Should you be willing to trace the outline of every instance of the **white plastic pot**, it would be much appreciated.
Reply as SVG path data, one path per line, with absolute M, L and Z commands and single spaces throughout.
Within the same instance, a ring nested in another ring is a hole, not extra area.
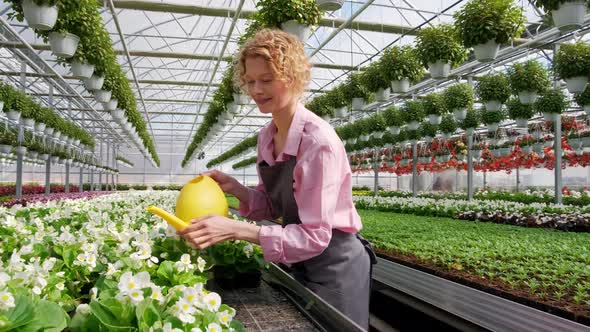
M 543 116 L 546 122 L 547 121 L 551 121 L 551 122 L 555 121 L 555 120 L 559 114 L 553 113 L 551 113 L 543 112 Z
M 18 155 L 23 155 L 23 157 L 26 153 L 27 151 L 27 148 L 23 146 L 20 146 L 15 148 L 17 156 Z
M 110 101 L 105 103 L 102 103 L 103 109 L 107 111 L 112 111 L 116 109 L 118 105 L 118 100 L 116 99 L 110 99 Z
M 324 121 L 329 122 L 330 120 L 330 115 L 326 114 L 327 115 L 322 115 L 321 117 Z
M 348 110 L 346 106 L 345 106 L 343 107 L 342 107 L 335 109 L 335 117 L 340 118 L 344 118 L 348 116 Z
M 112 92 L 107 90 L 95 90 L 94 93 L 95 99 L 98 101 L 96 102 L 107 103 L 110 101 L 112 94 Z
M 50 159 L 52 164 L 54 164 L 54 165 L 58 163 L 60 158 L 56 156 L 51 156 Z
M 565 79 L 568 91 L 573 94 L 576 93 L 580 93 L 584 91 L 589 80 L 588 77 L 582 76 L 576 76 L 578 77 L 573 77 Z
M 465 133 L 469 136 L 473 135 L 475 131 L 475 128 L 466 128 L 465 131 Z
M 391 81 L 391 91 L 394 93 L 407 93 L 409 90 L 410 86 L 410 82 L 408 79 L 405 79 L 401 80 Z
M 73 75 L 74 76 L 81 79 L 87 79 L 91 78 L 94 72 L 95 68 L 95 66 L 86 62 L 83 62 L 76 60 L 70 64 L 71 68 L 71 71 Z
M 494 41 L 496 40 L 490 40 L 483 44 L 476 45 L 473 47 L 476 60 L 483 62 L 490 62 L 496 58 L 500 47 L 501 46 Z
M 223 114 L 222 112 L 222 117 L 228 121 L 232 121 L 234 117 L 234 114 L 230 112 L 224 112 Z
M 584 105 L 583 108 L 584 112 L 588 115 L 590 115 L 590 105 Z
M 53 135 L 54 131 L 54 128 L 48 127 L 46 127 L 44 131 L 45 134 L 49 136 Z
M 576 150 L 579 149 L 583 147 L 583 143 L 581 139 L 568 139 L 568 143 L 572 148 Z
M 440 124 L 442 120 L 442 116 L 440 115 L 433 114 L 429 114 L 428 117 L 430 124 L 434 125 L 438 125 Z
M 21 113 L 17 111 L 12 110 L 7 112 L 6 113 L 7 118 L 13 121 L 18 121 L 20 118 Z
M 384 133 L 382 132 L 374 132 L 373 131 L 372 136 L 377 139 L 381 139 L 383 137 Z
M 365 141 L 365 142 L 369 140 L 370 138 L 370 136 L 365 134 L 364 134 L 360 136 L 361 141 Z
M 570 31 L 576 29 L 582 26 L 584 22 L 584 18 L 587 11 L 587 6 L 586 1 L 569 1 L 561 4 L 558 9 L 551 12 L 554 24 L 561 32 Z
M 0 152 L 4 154 L 9 154 L 11 152 L 12 148 L 13 147 L 9 145 L 5 145 L 4 144 L 0 145 Z
M 536 102 L 538 98 L 538 93 L 533 91 L 520 91 L 522 92 L 518 92 L 518 96 L 521 103 L 527 105 L 532 104 Z
M 492 124 L 488 124 L 487 127 L 488 131 L 491 132 L 495 132 L 497 131 L 499 127 L 499 123 L 494 123 Z
M 388 100 L 389 98 L 390 93 L 390 89 L 388 88 L 384 89 L 381 89 L 377 90 L 376 95 L 376 100 L 380 102 L 384 102 Z
M 491 100 L 484 103 L 485 109 L 488 111 L 499 111 L 502 107 L 502 103 L 499 101 L 495 100 Z
M 357 140 L 357 138 L 351 138 L 346 141 L 350 144 L 356 144 Z
M 410 121 L 407 125 L 409 130 L 417 130 L 419 128 L 420 124 L 418 121 Z
M 53 136 L 54 139 L 57 140 L 62 137 L 60 136 L 62 135 L 61 132 L 57 131 L 54 131 Z
M 229 102 L 231 103 L 227 103 L 226 106 L 227 110 L 231 113 L 236 114 L 239 112 L 240 107 L 234 102 Z
M 524 118 L 520 118 L 515 120 L 516 124 L 517 127 L 522 128 L 528 128 L 528 119 Z
M 525 154 L 531 154 L 533 149 L 534 148 L 530 145 L 522 147 L 522 152 Z
M 388 128 L 389 132 L 394 135 L 398 135 L 400 133 L 401 129 L 399 127 L 395 126 L 391 126 L 389 127 Z
M 0 112 L 2 112 L 4 105 L 4 101 L 1 101 L 0 99 Z
M 450 73 L 451 66 L 451 62 L 443 62 L 443 60 L 440 60 L 434 63 L 428 63 L 428 67 L 431 75 L 431 78 L 436 79 L 443 79 L 448 77 Z
M 453 114 L 456 120 L 461 121 L 465 119 L 467 114 L 467 109 L 465 108 L 461 108 L 463 109 L 457 109 L 453 110 Z
M 249 96 L 244 94 L 238 93 L 234 93 L 233 95 L 234 99 L 234 103 L 237 105 L 247 105 L 249 101 Z
M 282 30 L 295 36 L 303 43 L 305 43 L 309 37 L 310 33 L 310 27 L 299 23 L 295 20 L 290 20 L 281 24 L 281 30 Z
M 319 8 L 325 11 L 333 11 L 338 10 L 343 6 L 344 0 L 316 0 L 316 2 Z
M 360 111 L 364 108 L 365 104 L 366 104 L 364 99 L 362 98 L 352 98 L 352 109 L 355 111 Z
M 34 151 L 29 151 L 28 156 L 29 158 L 34 160 L 37 159 L 38 155 L 38 152 Z
M 22 122 L 25 127 L 31 128 L 34 128 L 35 124 L 35 120 L 32 118 L 24 118 L 23 117 Z
M 64 58 L 68 58 L 72 57 L 75 53 L 77 49 L 80 38 L 76 35 L 69 33 L 63 33 L 53 32 L 49 34 L 49 41 L 51 50 L 54 55 Z
M 88 79 L 84 79 L 83 81 L 85 86 L 88 91 L 99 90 L 101 89 L 104 83 L 105 77 L 103 76 L 98 76 L 94 74 Z
M 24 16 L 29 26 L 34 29 L 45 31 L 51 30 L 54 26 L 56 22 L 58 15 L 58 6 L 39 5 L 35 4 L 32 0 L 24 0 L 22 3 L 22 8 Z
M 46 124 L 44 123 L 39 122 L 35 124 L 34 130 L 39 133 L 43 133 L 46 127 Z

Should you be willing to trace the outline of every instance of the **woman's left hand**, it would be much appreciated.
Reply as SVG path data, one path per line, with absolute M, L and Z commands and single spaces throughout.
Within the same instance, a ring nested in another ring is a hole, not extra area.
M 208 215 L 206 216 L 191 220 L 192 225 L 189 226 L 181 231 L 176 232 L 188 241 L 195 245 L 198 249 L 202 250 L 217 243 L 236 238 L 236 221 L 219 215 Z

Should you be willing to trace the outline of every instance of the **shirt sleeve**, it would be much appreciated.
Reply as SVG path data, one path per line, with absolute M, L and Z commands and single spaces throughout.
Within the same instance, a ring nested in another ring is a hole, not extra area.
M 267 261 L 285 263 L 289 264 L 304 261 L 321 254 L 327 247 L 331 239 L 332 233 L 332 222 L 338 194 L 338 174 L 339 166 L 335 154 L 329 145 L 321 145 L 317 143 L 299 158 L 294 171 L 295 189 L 295 198 L 298 208 L 301 224 L 291 224 L 284 227 L 278 226 L 261 226 L 259 237 L 264 256 Z

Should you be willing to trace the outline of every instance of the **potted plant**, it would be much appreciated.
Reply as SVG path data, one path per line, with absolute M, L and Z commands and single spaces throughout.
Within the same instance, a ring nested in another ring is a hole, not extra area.
M 325 93 L 326 97 L 326 102 L 328 106 L 334 110 L 335 116 L 339 118 L 345 118 L 348 114 L 348 110 L 347 106 L 349 102 L 344 94 L 345 85 L 338 85 L 338 86 L 329 91 Z
M 522 104 L 533 104 L 537 99 L 539 94 L 545 91 L 549 87 L 550 83 L 548 72 L 539 61 L 531 60 L 526 62 L 513 64 L 508 70 L 508 74 L 511 88 L 514 94 L 517 94 Z
M 423 67 L 416 49 L 411 46 L 407 45 L 402 47 L 396 46 L 388 48 L 384 51 L 380 61 L 381 70 L 387 81 L 390 81 L 391 85 L 391 91 L 394 93 L 405 93 L 409 91 L 410 84 L 419 80 L 424 76 Z
M 566 81 L 567 87 L 570 93 L 578 93 L 583 92 L 588 82 L 590 74 L 590 45 L 582 41 L 579 41 L 574 44 L 562 44 L 554 59 L 554 69 L 557 77 Z
M 352 73 L 348 78 L 346 83 L 346 88 L 343 89 L 344 95 L 352 99 L 352 109 L 356 111 L 362 110 L 366 103 L 371 93 L 361 84 L 360 75 L 359 73 Z
M 533 116 L 535 112 L 532 104 L 522 104 L 518 98 L 510 98 L 506 104 L 509 118 L 516 121 L 516 126 L 522 128 L 527 128 L 528 120 Z
M 574 98 L 576 102 L 579 106 L 583 108 L 587 115 L 590 115 L 590 86 L 587 86 L 582 93 L 576 94 Z
M 406 102 L 402 108 L 402 114 L 404 122 L 408 125 L 408 129 L 413 130 L 418 130 L 420 123 L 424 118 L 424 106 L 422 102 L 414 100 L 411 100 Z
M 416 40 L 416 47 L 421 59 L 423 63 L 429 70 L 432 78 L 439 79 L 448 77 L 451 68 L 465 61 L 467 53 L 459 41 L 456 30 L 450 24 L 443 24 L 433 27 L 428 27 L 420 30 Z
M 471 108 L 467 111 L 465 118 L 459 124 L 460 127 L 466 131 L 467 135 L 472 135 L 474 131 L 479 125 L 480 121 L 479 112 Z
M 368 119 L 370 119 L 371 131 L 373 137 L 377 139 L 381 139 L 383 136 L 384 132 L 387 128 L 387 126 L 384 117 L 379 113 L 375 113 Z
M 457 32 L 463 43 L 466 48 L 474 48 L 475 57 L 479 62 L 491 61 L 495 59 L 499 50 L 500 44 L 507 44 L 511 38 L 518 37 L 524 32 L 526 19 L 523 13 L 524 9 L 519 5 L 514 4 L 513 0 L 471 0 L 460 10 L 454 14 L 454 25 Z
M 579 28 L 584 24 L 584 17 L 587 11 L 587 0 L 534 0 L 534 5 L 543 9 L 546 13 L 550 13 L 554 24 L 560 31 L 564 32 Z
M 543 93 L 535 105 L 536 109 L 544 115 L 546 121 L 554 121 L 555 117 L 563 112 L 569 106 L 569 102 L 566 99 L 564 94 L 559 90 L 548 90 Z
M 444 114 L 441 123 L 439 126 L 440 131 L 446 139 L 450 138 L 452 134 L 454 134 L 457 129 L 457 124 L 455 120 L 452 115 L 448 114 Z
M 370 92 L 376 93 L 376 100 L 382 102 L 389 100 L 390 88 L 389 90 L 390 81 L 386 79 L 383 71 L 380 66 L 380 61 L 376 61 L 367 66 L 363 72 L 361 72 L 359 78 L 361 82 L 360 83 Z
M 506 114 L 501 110 L 497 111 L 487 111 L 483 110 L 479 113 L 481 113 L 481 117 L 482 123 L 486 125 L 488 129 L 489 132 L 496 132 L 498 128 L 500 123 L 506 118 Z
M 263 26 L 270 27 L 275 27 L 294 35 L 300 39 L 304 43 L 308 39 L 311 26 L 317 26 L 322 16 L 322 12 L 314 0 L 300 0 L 296 1 L 288 0 L 260 0 L 255 4 L 258 9 L 255 19 L 260 21 Z
M 510 84 L 508 78 L 505 74 L 499 73 L 501 74 L 489 75 L 480 77 L 476 86 L 475 91 L 476 94 L 480 100 L 485 105 L 485 109 L 489 111 L 499 111 L 503 105 L 510 96 Z
M 361 140 L 365 142 L 369 140 L 372 128 L 371 120 L 368 118 L 364 118 L 360 119 L 355 122 L 355 126 L 358 130 L 360 137 Z
M 438 130 L 438 126 L 429 122 L 423 122 L 420 127 L 420 130 L 426 142 L 431 142 L 434 137 L 436 137 L 437 132 Z
M 425 96 L 422 100 L 425 115 L 428 117 L 430 124 L 435 125 L 439 125 L 442 119 L 442 115 L 448 113 L 443 96 L 439 93 L 432 93 Z
M 315 0 L 318 6 L 321 10 L 328 11 L 333 11 L 337 10 L 341 8 L 344 2 L 344 0 Z
M 401 111 L 394 106 L 391 106 L 383 111 L 383 117 L 390 133 L 394 135 L 398 135 L 400 131 L 401 126 L 404 124 L 404 120 Z
M 7 105 L 11 104 L 11 99 L 14 98 L 13 90 L 12 86 L 0 81 L 0 110 L 5 112 L 8 111 L 4 109 L 4 105 L 7 104 Z
M 420 130 L 418 129 L 420 128 L 419 125 L 417 129 L 411 129 L 407 130 L 407 140 L 409 140 L 412 145 L 416 144 L 422 137 L 422 134 Z
M 4 126 L 0 126 L 0 152 L 4 154 L 9 154 L 11 151 L 13 147 L 18 145 L 17 137 L 17 133 L 11 128 L 7 128 Z
M 460 83 L 451 86 L 446 89 L 443 95 L 445 103 L 447 109 L 450 110 L 458 121 L 464 120 L 468 109 L 472 107 L 474 102 L 473 92 L 473 88 L 469 84 L 465 83 Z

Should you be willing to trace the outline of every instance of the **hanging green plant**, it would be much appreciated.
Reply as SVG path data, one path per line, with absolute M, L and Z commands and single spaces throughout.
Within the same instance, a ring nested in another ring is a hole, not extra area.
M 506 116 L 506 114 L 503 110 L 497 111 L 489 111 L 481 110 L 480 113 L 481 119 L 483 124 L 487 125 L 494 124 L 498 124 L 505 120 Z
M 590 105 L 590 85 L 588 86 L 587 86 L 583 92 L 575 95 L 575 100 L 578 105 L 582 107 Z
M 412 82 L 416 82 L 422 78 L 424 74 L 423 66 L 419 58 L 419 54 L 415 48 L 409 45 L 400 47 L 394 46 L 386 49 L 383 53 L 379 65 L 384 76 L 387 81 L 400 81 L 404 79 L 407 79 Z
M 433 138 L 436 136 L 438 130 L 438 126 L 436 125 L 434 125 L 428 122 L 422 122 L 421 125 L 420 130 L 422 133 L 424 137 L 428 137 Z
M 532 0 L 533 4 L 537 7 L 541 8 L 546 12 L 553 11 L 559 9 L 561 4 L 568 2 L 575 2 L 571 0 Z
M 439 129 L 442 133 L 447 134 L 453 134 L 457 129 L 457 125 L 455 120 L 452 115 L 448 114 L 444 114 L 441 122 L 439 126 Z
M 519 119 L 528 119 L 532 118 L 535 113 L 533 106 L 528 104 L 522 104 L 518 98 L 510 98 L 506 104 L 509 118 L 514 120 Z
M 362 98 L 365 100 L 369 99 L 370 93 L 366 87 L 362 84 L 362 80 L 360 78 L 361 73 L 352 73 L 348 78 L 346 83 L 346 88 L 343 88 L 344 95 L 350 98 Z
M 402 111 L 398 109 L 394 106 L 389 107 L 383 111 L 383 117 L 385 120 L 387 126 L 394 127 L 401 127 L 404 123 L 404 118 L 402 115 Z
M 387 127 L 386 122 L 383 116 L 379 113 L 376 113 L 370 116 L 371 133 L 372 132 L 381 132 L 385 131 Z
M 329 91 L 325 93 L 326 97 L 326 101 L 327 105 L 333 108 L 339 108 L 347 106 L 349 102 L 349 100 L 345 95 L 345 89 L 346 89 L 345 85 L 338 85 L 338 86 Z
M 8 128 L 4 126 L 0 126 L 0 145 L 4 145 L 15 146 L 18 144 L 17 137 L 17 133 L 15 129 L 10 127 Z
M 476 110 L 472 109 L 468 109 L 467 114 L 464 120 L 460 122 L 459 127 L 466 130 L 469 129 L 473 129 L 478 127 L 480 122 L 480 118 L 478 113 Z
M 561 44 L 556 56 L 554 60 L 555 72 L 559 78 L 564 79 L 580 76 L 590 76 L 590 45 L 583 41 L 579 41 L 574 44 Z
M 366 135 L 370 134 L 372 131 L 373 126 L 372 122 L 370 118 L 364 118 L 356 121 L 355 120 L 355 125 L 359 132 L 359 134 Z
M 510 96 L 510 83 L 507 76 L 502 73 L 492 75 L 488 75 L 480 77 L 475 88 L 475 92 L 479 99 L 483 102 L 493 101 L 497 101 L 501 103 L 505 103 Z
M 473 92 L 473 88 L 469 84 L 465 83 L 461 83 L 450 86 L 446 89 L 443 95 L 446 107 L 452 111 L 459 109 L 472 108 L 474 101 Z
M 415 129 L 417 130 L 408 130 L 406 131 L 408 140 L 416 141 L 421 139 L 422 137 L 422 133 L 420 129 Z
M 255 18 L 263 26 L 280 28 L 281 24 L 291 20 L 295 20 L 300 24 L 308 26 L 317 26 L 322 16 L 322 12 L 314 0 L 258 0 L 256 3 L 256 7 L 258 11 Z
M 423 102 L 412 100 L 406 102 L 402 108 L 402 115 L 403 119 L 406 124 L 414 121 L 419 122 L 423 120 L 425 116 L 424 111 L 424 107 Z
M 442 24 L 437 26 L 424 28 L 419 31 L 416 40 L 416 49 L 425 67 L 428 67 L 430 63 L 435 63 L 440 60 L 451 63 L 452 66 L 455 67 L 463 62 L 467 59 L 467 53 L 461 44 L 458 37 L 457 32 L 451 24 Z
M 3 107 L 3 111 L 6 112 L 12 110 L 15 104 L 16 97 L 19 95 L 16 90 L 12 85 L 2 82 L 0 82 L 0 101 L 4 102 Z
M 424 108 L 424 113 L 427 115 L 440 115 L 447 114 L 448 112 L 443 95 L 439 93 L 432 93 L 425 96 L 422 101 Z
M 395 136 L 395 142 L 397 143 L 401 143 L 409 139 L 408 134 L 408 130 L 405 128 L 401 130 L 398 135 Z
M 390 80 L 386 79 L 385 73 L 380 66 L 380 61 L 376 61 L 367 66 L 364 71 L 361 72 L 359 78 L 361 83 L 367 90 L 371 92 L 375 92 L 380 89 L 387 89 L 390 84 Z
M 539 62 L 535 60 L 531 60 L 526 62 L 513 64 L 508 70 L 508 75 L 512 91 L 515 95 L 523 91 L 528 91 L 540 93 L 546 90 L 550 86 L 550 82 L 548 70 Z
M 569 103 L 566 98 L 562 91 L 558 90 L 546 90 L 540 97 L 535 106 L 538 112 L 544 113 L 559 114 L 566 110 L 569 105 Z

